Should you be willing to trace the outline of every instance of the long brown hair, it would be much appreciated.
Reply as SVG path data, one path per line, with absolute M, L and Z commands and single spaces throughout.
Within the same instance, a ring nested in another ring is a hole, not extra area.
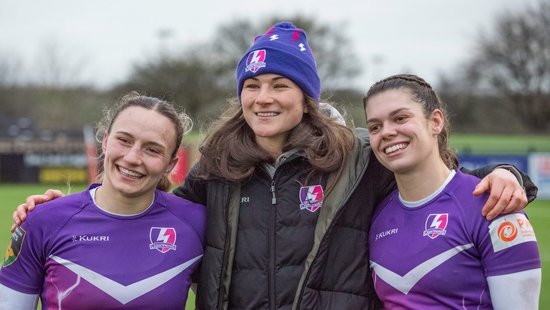
M 208 134 L 200 147 L 201 157 L 199 161 L 199 177 L 206 179 L 217 179 L 232 182 L 240 182 L 250 177 L 258 166 L 266 162 L 272 162 L 276 159 L 257 144 L 254 132 L 245 121 L 239 98 L 234 98 L 229 101 L 229 108 L 213 123 Z M 333 173 L 335 177 L 330 179 L 335 180 L 341 174 L 342 164 L 355 143 L 354 132 L 349 128 L 339 124 L 319 110 L 318 103 L 305 95 L 304 99 L 308 112 L 303 115 L 302 120 L 291 132 L 283 148 L 283 153 L 296 148 L 302 151 L 312 167 L 310 176 L 316 173 Z M 329 181 L 328 191 L 331 187 L 331 182 Z
M 455 152 L 449 147 L 448 142 L 450 131 L 450 124 L 448 120 L 448 114 L 443 103 L 430 84 L 423 79 L 415 75 L 409 74 L 398 74 L 386 78 L 375 83 L 368 91 L 363 100 L 364 108 L 366 108 L 367 101 L 373 96 L 386 90 L 399 89 L 408 89 L 412 94 L 411 98 L 422 105 L 425 117 L 428 118 L 435 109 L 441 110 L 444 115 L 445 119 L 444 127 L 438 137 L 438 147 L 440 156 L 449 169 L 454 169 L 458 167 L 458 160 Z
M 96 140 L 101 143 L 104 135 L 109 133 L 114 122 L 119 114 L 127 108 L 135 106 L 155 111 L 169 119 L 173 124 L 176 131 L 175 148 L 170 158 L 176 156 L 177 151 L 181 144 L 184 135 L 190 131 L 193 124 L 191 119 L 185 112 L 178 112 L 172 104 L 166 101 L 153 97 L 144 96 L 135 91 L 131 91 L 123 96 L 113 107 L 105 109 L 103 116 L 96 126 Z M 171 184 L 166 174 L 159 180 L 159 182 L 156 187 L 160 190 L 167 191 L 171 188 Z M 97 182 L 101 182 L 103 178 L 103 164 L 100 164 L 100 171 L 96 179 Z M 104 154 L 100 154 L 100 160 L 103 160 Z

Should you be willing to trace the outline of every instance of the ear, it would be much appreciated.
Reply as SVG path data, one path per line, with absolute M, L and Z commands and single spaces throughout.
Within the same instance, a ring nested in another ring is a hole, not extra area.
M 102 140 L 102 150 L 103 154 L 105 154 L 107 146 L 108 138 L 109 133 L 106 131 L 105 130 Z
M 170 173 L 177 163 L 178 159 L 177 156 L 174 156 L 170 161 L 170 162 L 167 167 L 165 171 L 166 173 Z
M 438 109 L 435 109 L 431 114 L 430 119 L 431 129 L 433 134 L 438 135 L 443 130 L 445 123 L 445 117 L 442 111 Z

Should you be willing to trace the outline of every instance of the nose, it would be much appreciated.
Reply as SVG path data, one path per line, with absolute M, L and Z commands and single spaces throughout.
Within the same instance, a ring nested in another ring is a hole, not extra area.
M 381 130 L 381 134 L 383 138 L 387 138 L 392 137 L 396 135 L 396 128 L 393 124 L 389 123 L 387 123 L 383 125 Z
M 124 156 L 124 158 L 128 163 L 137 165 L 141 163 L 142 159 L 142 152 L 140 147 L 138 144 L 134 144 L 128 151 Z
M 274 102 L 274 99 L 272 91 L 269 86 L 263 85 L 265 86 L 260 87 L 256 98 L 255 103 L 262 105 L 270 104 Z

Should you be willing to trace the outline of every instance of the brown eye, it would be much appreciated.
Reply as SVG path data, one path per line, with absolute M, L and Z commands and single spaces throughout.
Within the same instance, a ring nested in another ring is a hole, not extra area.
M 289 86 L 285 84 L 281 83 L 278 83 L 274 85 L 274 88 L 288 88 Z
M 128 145 L 130 144 L 130 140 L 126 138 L 122 137 L 118 137 L 117 139 L 121 144 Z
M 259 86 L 257 81 L 253 80 L 248 80 L 244 82 L 243 87 L 244 88 L 251 89 L 258 88 Z
M 162 151 L 156 148 L 154 148 L 148 147 L 150 148 L 146 148 L 146 152 L 150 153 L 148 154 L 157 155 L 162 154 Z
M 401 116 L 397 116 L 395 119 L 397 123 L 398 122 L 401 123 L 406 121 L 407 117 L 404 115 L 399 115 Z
M 368 127 L 369 132 L 371 133 L 375 133 L 379 131 L 380 127 L 379 125 L 372 125 Z

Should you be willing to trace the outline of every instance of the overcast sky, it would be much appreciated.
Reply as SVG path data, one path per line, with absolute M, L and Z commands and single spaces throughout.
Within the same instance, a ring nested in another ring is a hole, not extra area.
M 468 56 L 477 33 L 480 29 L 488 27 L 498 13 L 520 9 L 538 0 L 335 0 L 254 1 L 250 0 L 60 0 L 0 0 L 0 58 L 19 60 L 24 71 L 29 75 L 40 72 L 45 52 L 54 45 L 70 69 L 83 65 L 76 78 L 104 88 L 126 77 L 132 63 L 143 59 L 158 49 L 161 43 L 175 49 L 210 40 L 219 24 L 228 22 L 235 18 L 247 18 L 255 22 L 263 18 L 274 16 L 294 16 L 298 14 L 340 27 L 345 26 L 344 30 L 352 40 L 354 50 L 359 57 L 364 73 L 354 85 L 366 90 L 373 80 L 405 70 L 421 75 L 431 82 L 435 82 L 439 72 L 449 72 Z M 158 33 L 164 30 L 170 30 L 170 36 L 162 40 Z

